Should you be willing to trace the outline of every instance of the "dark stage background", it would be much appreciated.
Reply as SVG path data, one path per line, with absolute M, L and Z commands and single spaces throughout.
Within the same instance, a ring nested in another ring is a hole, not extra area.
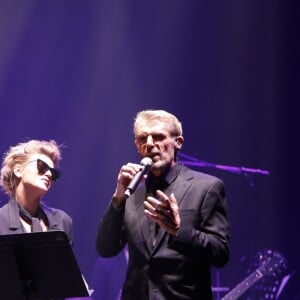
M 64 146 L 61 167 L 63 175 L 44 200 L 51 206 L 61 208 L 70 214 L 74 222 L 74 251 L 83 274 L 95 292 L 94 299 L 113 299 L 99 288 L 111 277 L 120 281 L 124 275 L 121 266 L 109 268 L 110 275 L 105 273 L 95 249 L 95 236 L 99 220 L 114 190 L 117 174 L 122 163 L 139 161 L 133 142 L 132 124 L 136 111 L 153 107 L 165 109 L 177 115 L 183 123 L 185 142 L 182 153 L 209 163 L 266 170 L 270 175 L 227 172 L 210 166 L 195 168 L 219 176 L 225 181 L 231 222 L 232 248 L 231 261 L 224 269 L 212 271 L 213 286 L 232 288 L 246 276 L 251 261 L 260 250 L 271 249 L 278 251 L 286 258 L 288 268 L 278 276 L 291 275 L 279 299 L 300 299 L 299 227 L 298 223 L 299 205 L 299 126 L 298 121 L 299 71 L 298 48 L 299 30 L 299 3 L 290 1 L 150 1 L 47 1 L 10 1 L 0 1 L 0 152 L 4 153 L 9 146 L 28 139 L 54 139 Z M 3 203 L 8 199 L 2 192 L 0 198 Z M 259 299 L 249 293 L 250 299 Z

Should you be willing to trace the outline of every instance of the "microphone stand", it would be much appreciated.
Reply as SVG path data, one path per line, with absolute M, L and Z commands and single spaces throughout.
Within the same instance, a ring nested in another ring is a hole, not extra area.
M 183 153 L 179 153 L 179 156 L 184 158 L 188 160 L 180 160 L 180 162 L 184 164 L 184 165 L 202 167 L 206 167 L 211 168 L 224 170 L 229 172 L 241 174 L 248 173 L 255 173 L 264 175 L 268 175 L 271 173 L 267 170 L 257 169 L 244 167 L 240 167 L 232 166 L 217 164 L 212 163 L 203 161 L 185 154 Z

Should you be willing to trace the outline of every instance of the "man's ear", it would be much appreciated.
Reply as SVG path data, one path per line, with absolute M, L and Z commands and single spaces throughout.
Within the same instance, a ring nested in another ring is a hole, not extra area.
M 184 140 L 185 139 L 181 136 L 177 136 L 179 137 L 176 137 L 175 142 L 175 146 L 176 150 L 180 150 L 182 147 Z
M 138 143 L 136 139 L 135 138 L 134 142 L 137 150 L 140 155 L 141 155 L 140 150 L 139 144 Z

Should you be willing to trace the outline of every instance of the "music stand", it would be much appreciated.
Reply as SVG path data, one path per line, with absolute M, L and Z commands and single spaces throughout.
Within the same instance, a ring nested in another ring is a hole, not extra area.
M 0 290 L 1 298 L 19 300 L 39 298 L 48 298 L 87 297 L 88 293 L 87 289 L 72 249 L 67 237 L 63 231 L 52 231 L 50 232 L 42 232 L 4 235 L 0 235 Z

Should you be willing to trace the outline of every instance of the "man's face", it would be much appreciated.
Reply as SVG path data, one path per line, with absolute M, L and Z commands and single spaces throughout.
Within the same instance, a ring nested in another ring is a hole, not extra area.
M 157 177 L 163 172 L 170 167 L 175 164 L 176 158 L 175 156 L 177 151 L 180 149 L 183 142 L 183 136 L 176 136 L 176 137 L 172 135 L 172 128 L 169 123 L 157 120 L 153 120 L 149 121 L 146 121 L 139 123 L 139 127 L 136 130 L 135 144 L 139 153 L 142 157 L 148 156 L 152 159 L 153 163 L 151 170 Z

